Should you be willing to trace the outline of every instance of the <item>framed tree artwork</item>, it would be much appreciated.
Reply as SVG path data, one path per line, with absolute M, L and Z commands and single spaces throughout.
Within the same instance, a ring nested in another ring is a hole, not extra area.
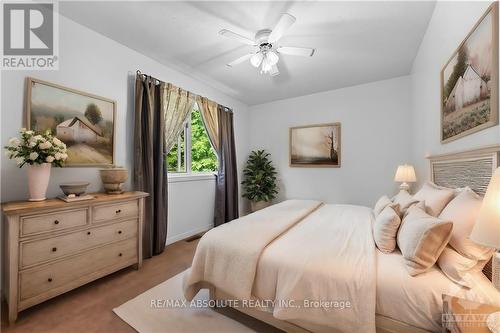
M 114 164 L 114 142 L 116 102 L 109 99 L 33 78 L 27 78 L 26 128 L 38 132 L 49 130 L 60 140 L 66 144 L 68 157 L 64 166 L 75 167 L 89 167 L 108 166 Z
M 291 167 L 331 167 L 335 168 L 341 166 L 341 123 L 331 123 L 329 124 L 323 124 L 295 127 L 289 128 L 289 155 Z
M 441 142 L 446 143 L 498 124 L 498 3 L 495 2 L 489 7 L 457 49 L 441 71 Z

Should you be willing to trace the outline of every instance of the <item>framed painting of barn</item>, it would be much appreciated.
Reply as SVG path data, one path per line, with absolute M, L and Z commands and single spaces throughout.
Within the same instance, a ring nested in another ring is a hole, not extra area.
M 494 2 L 479 20 L 448 61 L 441 71 L 441 142 L 446 143 L 498 124 L 498 3 Z
M 64 166 L 77 167 L 89 167 L 108 166 L 114 164 L 114 141 L 116 102 L 109 99 L 33 78 L 27 78 L 26 128 L 38 132 L 49 130 L 60 140 L 66 144 L 68 157 Z
M 291 167 L 331 167 L 336 168 L 341 166 L 341 123 L 331 123 L 329 124 L 323 124 L 293 127 L 289 129 L 289 154 Z

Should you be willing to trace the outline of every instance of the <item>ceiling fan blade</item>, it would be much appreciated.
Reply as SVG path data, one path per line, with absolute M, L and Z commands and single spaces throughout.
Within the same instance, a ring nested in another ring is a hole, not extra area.
M 271 67 L 270 75 L 272 76 L 276 76 L 280 74 L 279 70 L 276 64 Z
M 268 41 L 269 43 L 273 43 L 279 40 L 284 34 L 293 24 L 296 20 L 296 18 L 288 13 L 284 13 L 276 25 L 272 30 L 271 34 L 269 36 Z
M 278 47 L 277 50 L 280 53 L 290 55 L 307 57 L 308 56 L 313 56 L 315 49 L 310 48 L 296 47 Z
M 236 33 L 229 30 L 224 29 L 220 31 L 219 34 L 225 37 L 236 40 L 242 43 L 254 46 L 256 45 L 256 42 L 250 39 Z
M 253 56 L 253 53 L 251 53 L 240 57 L 233 61 L 227 64 L 228 67 L 232 67 L 241 63 L 249 59 Z

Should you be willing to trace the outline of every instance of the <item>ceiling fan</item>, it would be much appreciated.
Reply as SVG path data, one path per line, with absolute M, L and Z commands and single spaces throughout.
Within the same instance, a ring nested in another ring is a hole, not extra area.
M 273 76 L 280 74 L 277 65 L 280 54 L 309 57 L 314 54 L 315 49 L 301 47 L 275 46 L 279 40 L 294 23 L 297 19 L 288 13 L 284 13 L 276 25 L 272 30 L 266 29 L 259 30 L 255 35 L 254 41 L 234 32 L 224 29 L 219 32 L 220 35 L 230 38 L 249 45 L 260 48 L 255 52 L 249 53 L 227 64 L 227 66 L 232 67 L 241 63 L 247 60 L 256 68 L 261 67 L 260 74 L 269 74 Z

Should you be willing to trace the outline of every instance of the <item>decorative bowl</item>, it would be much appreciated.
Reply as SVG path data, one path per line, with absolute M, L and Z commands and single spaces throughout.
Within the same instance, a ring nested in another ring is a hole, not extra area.
M 68 196 L 68 195 L 73 194 L 77 196 L 79 196 L 85 193 L 87 188 L 87 186 L 91 183 L 85 182 L 74 182 L 70 183 L 62 184 L 59 185 L 64 194 Z
M 123 193 L 121 186 L 128 178 L 128 171 L 126 168 L 118 167 L 112 167 L 114 168 L 101 169 L 100 172 L 101 177 L 105 191 L 109 194 L 119 194 Z

